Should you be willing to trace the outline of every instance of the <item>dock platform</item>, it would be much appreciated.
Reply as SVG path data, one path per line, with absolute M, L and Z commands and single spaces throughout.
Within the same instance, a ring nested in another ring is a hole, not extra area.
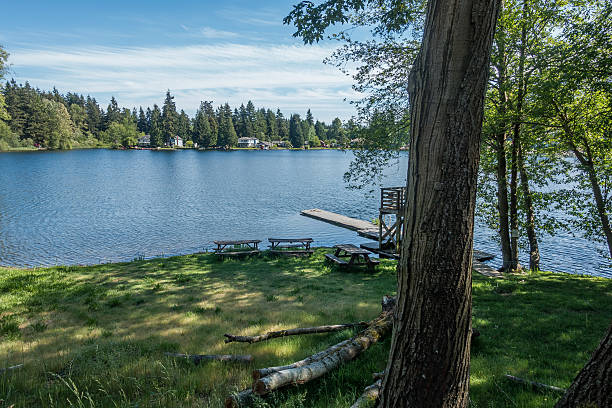
M 378 226 L 371 222 L 349 217 L 328 211 L 314 208 L 316 209 L 301 210 L 301 215 L 325 222 L 344 228 L 356 231 L 360 235 L 374 240 L 378 240 Z
M 350 217 L 317 208 L 300 211 L 301 215 L 325 222 L 344 228 L 356 231 L 359 235 L 377 242 L 379 238 L 379 229 L 377 225 L 371 222 Z M 482 262 L 495 258 L 495 255 L 474 249 L 473 254 L 473 270 L 485 276 L 499 278 L 503 278 L 503 274 L 490 266 Z M 384 258 L 399 259 L 399 255 L 390 250 L 382 250 L 378 248 L 378 242 L 374 243 L 370 243 L 360 244 L 361 247 L 379 255 Z

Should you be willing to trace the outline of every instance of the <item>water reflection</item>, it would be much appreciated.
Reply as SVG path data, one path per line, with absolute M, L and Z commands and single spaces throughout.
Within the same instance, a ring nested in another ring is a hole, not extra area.
M 258 238 L 263 240 L 271 236 L 312 236 L 318 246 L 347 242 L 359 243 L 367 241 L 353 232 L 300 216 L 298 211 L 308 208 L 320 208 L 367 220 L 377 217 L 378 195 L 365 197 L 363 192 L 347 190 L 341 178 L 351 159 L 351 153 L 336 151 L 259 151 L 213 152 L 179 151 L 175 152 L 83 150 L 63 152 L 35 152 L 0 154 L 0 264 L 22 266 L 62 264 L 83 264 L 129 260 L 139 257 L 195 252 L 211 247 L 214 239 Z M 541 244 L 542 268 L 579 273 L 608 273 L 592 243 L 577 238 L 560 236 L 546 239 Z M 497 245 L 490 238 L 492 232 L 479 225 L 475 231 L 475 248 L 498 254 Z M 405 183 L 406 159 L 386 172 L 385 185 L 401 185 Z

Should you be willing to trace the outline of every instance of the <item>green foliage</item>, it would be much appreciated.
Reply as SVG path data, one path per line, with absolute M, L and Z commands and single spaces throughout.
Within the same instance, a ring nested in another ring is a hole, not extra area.
M 135 123 L 126 118 L 119 122 L 114 122 L 110 123 L 107 129 L 101 133 L 101 140 L 105 143 L 109 144 L 115 147 L 121 146 L 126 147 L 135 146 L 138 142 L 138 138 L 144 136 L 143 132 L 139 132 Z
M 151 113 L 150 124 L 149 128 L 150 134 L 150 147 L 159 147 L 163 146 L 163 134 L 162 115 L 159 107 L 155 104 Z
M 573 217 L 570 221 L 574 231 L 582 231 L 587 238 L 607 244 L 608 256 L 612 258 L 612 234 L 609 217 L 612 212 L 612 192 L 609 188 L 612 183 L 612 88 L 610 80 L 612 76 L 612 38 L 609 34 L 612 30 L 612 5 L 608 2 L 594 1 L 566 10 L 566 18 L 560 27 L 562 31 L 547 46 L 537 67 L 538 81 L 535 87 L 536 104 L 533 111 L 547 132 L 542 151 L 552 157 L 568 152 L 574 156 L 574 160 L 562 159 L 566 167 L 564 182 L 569 187 L 558 192 L 559 206 L 569 209 L 569 214 Z
M 4 77 L 4 76 L 8 69 L 7 62 L 9 55 L 7 51 L 1 46 L 0 47 L 0 79 L 1 81 Z
M 162 129 L 161 127 L 163 142 L 166 145 L 170 145 L 170 139 L 177 134 L 179 118 L 176 109 L 173 95 L 172 97 L 168 89 L 164 103 L 162 107 Z
M 219 125 L 217 143 L 217 145 L 222 146 L 227 146 L 232 147 L 236 146 L 238 141 L 238 137 L 236 132 L 232 118 L 232 112 L 230 106 L 226 103 L 218 109 L 217 117 L 217 121 Z
M 301 125 L 301 119 L 299 114 L 293 114 L 290 119 L 289 126 L 289 139 L 291 143 L 294 148 L 298 148 L 303 147 L 305 139 L 303 133 L 303 129 Z
M 196 114 L 193 127 L 193 140 L 201 147 L 207 148 L 216 145 L 217 141 L 217 134 L 213 130 L 211 126 L 211 119 L 217 122 L 213 115 L 212 119 L 210 116 L 212 109 L 211 102 L 202 102 Z

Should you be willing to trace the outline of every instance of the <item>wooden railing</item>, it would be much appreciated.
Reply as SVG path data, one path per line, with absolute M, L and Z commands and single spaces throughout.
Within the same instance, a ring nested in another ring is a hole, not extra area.
M 406 187 L 388 187 L 384 188 L 381 188 L 381 205 L 380 210 L 384 212 L 385 210 L 390 211 L 399 211 L 403 210 L 405 204 L 406 196 Z

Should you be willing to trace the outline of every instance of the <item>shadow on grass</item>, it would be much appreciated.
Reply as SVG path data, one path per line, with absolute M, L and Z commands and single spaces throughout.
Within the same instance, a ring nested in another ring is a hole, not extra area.
M 208 254 L 86 267 L 64 267 L 29 270 L 7 269 L 0 279 L 0 310 L 19 322 L 17 335 L 0 343 L 0 363 L 7 365 L 24 361 L 26 366 L 19 374 L 0 379 L 0 390 L 6 401 L 21 406 L 62 406 L 69 397 L 73 401 L 95 400 L 95 406 L 133 405 L 152 406 L 220 406 L 224 398 L 233 390 L 244 388 L 250 383 L 251 366 L 222 363 L 207 363 L 196 367 L 185 361 L 162 357 L 163 351 L 209 354 L 253 354 L 256 367 L 285 364 L 302 358 L 350 336 L 349 332 L 282 339 L 253 345 L 223 343 L 223 333 L 254 334 L 274 329 L 366 320 L 379 313 L 381 295 L 393 292 L 395 278 L 392 262 L 373 273 L 347 273 L 328 267 L 323 260 L 324 250 L 319 249 L 312 258 L 273 258 L 267 256 L 245 260 L 218 260 Z M 369 381 L 369 374 L 354 368 L 352 376 Z M 292 397 L 289 390 L 285 400 L 292 401 L 299 397 Z

